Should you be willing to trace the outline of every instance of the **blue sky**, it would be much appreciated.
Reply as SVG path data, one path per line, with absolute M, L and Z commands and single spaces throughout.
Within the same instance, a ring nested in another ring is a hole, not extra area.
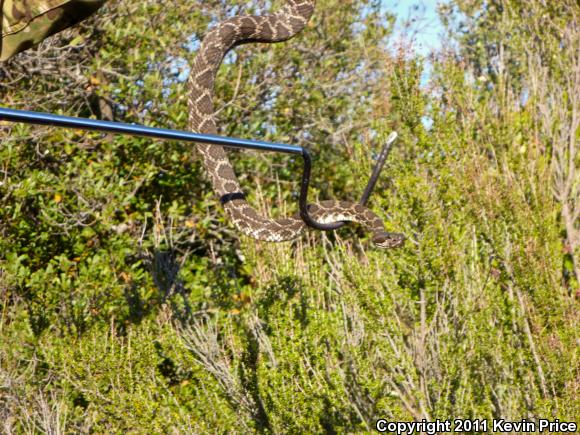
M 433 49 L 440 47 L 440 39 L 443 29 L 436 10 L 437 4 L 442 3 L 442 0 L 395 0 L 393 1 L 384 1 L 383 4 L 384 9 L 393 13 L 397 16 L 396 34 L 400 36 L 406 33 L 404 23 L 414 18 L 409 27 L 413 32 L 414 36 L 414 47 L 417 52 L 422 55 L 426 55 Z

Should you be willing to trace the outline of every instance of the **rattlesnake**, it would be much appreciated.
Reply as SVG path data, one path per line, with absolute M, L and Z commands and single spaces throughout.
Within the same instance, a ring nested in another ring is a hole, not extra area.
M 313 12 L 315 0 L 288 0 L 280 10 L 270 15 L 233 17 L 221 22 L 206 35 L 194 60 L 188 80 L 189 128 L 193 131 L 209 134 L 217 134 L 214 118 L 213 96 L 215 78 L 219 67 L 226 53 L 236 45 L 252 42 L 278 42 L 288 40 L 304 28 Z M 197 144 L 205 167 L 209 174 L 213 188 L 219 197 L 229 217 L 241 232 L 256 239 L 277 242 L 291 240 L 297 237 L 306 226 L 298 214 L 294 216 L 275 220 L 260 215 L 246 201 L 230 162 L 223 147 L 215 145 Z M 402 234 L 385 232 L 381 219 L 361 204 L 344 201 L 328 200 L 309 205 L 309 212 L 314 219 L 321 223 L 352 221 L 360 223 L 372 232 L 374 244 L 382 248 L 391 248 L 399 246 L 404 242 L 405 238 Z

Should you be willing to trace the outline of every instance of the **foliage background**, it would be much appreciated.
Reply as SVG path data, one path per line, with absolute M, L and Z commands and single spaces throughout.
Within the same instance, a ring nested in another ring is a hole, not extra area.
M 274 245 L 239 237 L 224 218 L 192 147 L 185 144 L 1 123 L 0 296 L 0 415 L 5 433 L 36 432 L 370 432 L 376 419 L 413 420 L 441 418 L 572 419 L 578 415 L 578 304 L 580 268 L 580 126 L 580 9 L 576 2 L 454 0 L 439 7 L 448 34 L 443 48 L 426 59 L 414 54 L 411 45 L 392 36 L 395 19 L 384 2 L 369 0 L 320 0 L 313 21 L 300 36 L 285 44 L 243 46 L 228 56 L 219 74 L 217 96 L 222 134 L 304 144 L 315 153 L 315 196 L 355 199 L 360 194 L 381 139 L 394 129 L 402 136 L 372 199 L 372 208 L 384 217 L 390 230 L 403 230 L 410 238 L 404 249 L 376 251 L 362 231 L 351 226 L 334 234 L 310 232 L 297 242 Z M 0 66 L 0 94 L 4 106 L 175 128 L 186 127 L 185 78 L 188 64 L 208 26 L 232 14 L 270 10 L 270 1 L 112 1 L 97 16 Z M 234 162 L 254 205 L 273 215 L 295 212 L 299 163 L 285 157 L 251 153 L 233 153 Z M 429 82 L 422 79 L 426 62 L 433 69 Z

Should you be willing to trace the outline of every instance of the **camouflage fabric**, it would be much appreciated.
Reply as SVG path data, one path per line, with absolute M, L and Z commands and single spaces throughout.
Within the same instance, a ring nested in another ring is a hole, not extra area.
M 49 36 L 62 30 L 86 18 L 96 11 L 107 0 L 0 0 L 0 4 L 2 12 L 0 46 L 0 61 L 6 60 L 17 53 L 33 46 Z

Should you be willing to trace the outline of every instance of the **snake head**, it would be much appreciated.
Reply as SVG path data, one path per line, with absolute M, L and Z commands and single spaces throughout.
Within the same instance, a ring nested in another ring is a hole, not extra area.
M 399 247 L 403 245 L 406 239 L 405 235 L 400 233 L 396 233 L 382 232 L 382 233 L 375 235 L 372 240 L 374 244 L 378 247 L 386 249 L 395 248 Z

